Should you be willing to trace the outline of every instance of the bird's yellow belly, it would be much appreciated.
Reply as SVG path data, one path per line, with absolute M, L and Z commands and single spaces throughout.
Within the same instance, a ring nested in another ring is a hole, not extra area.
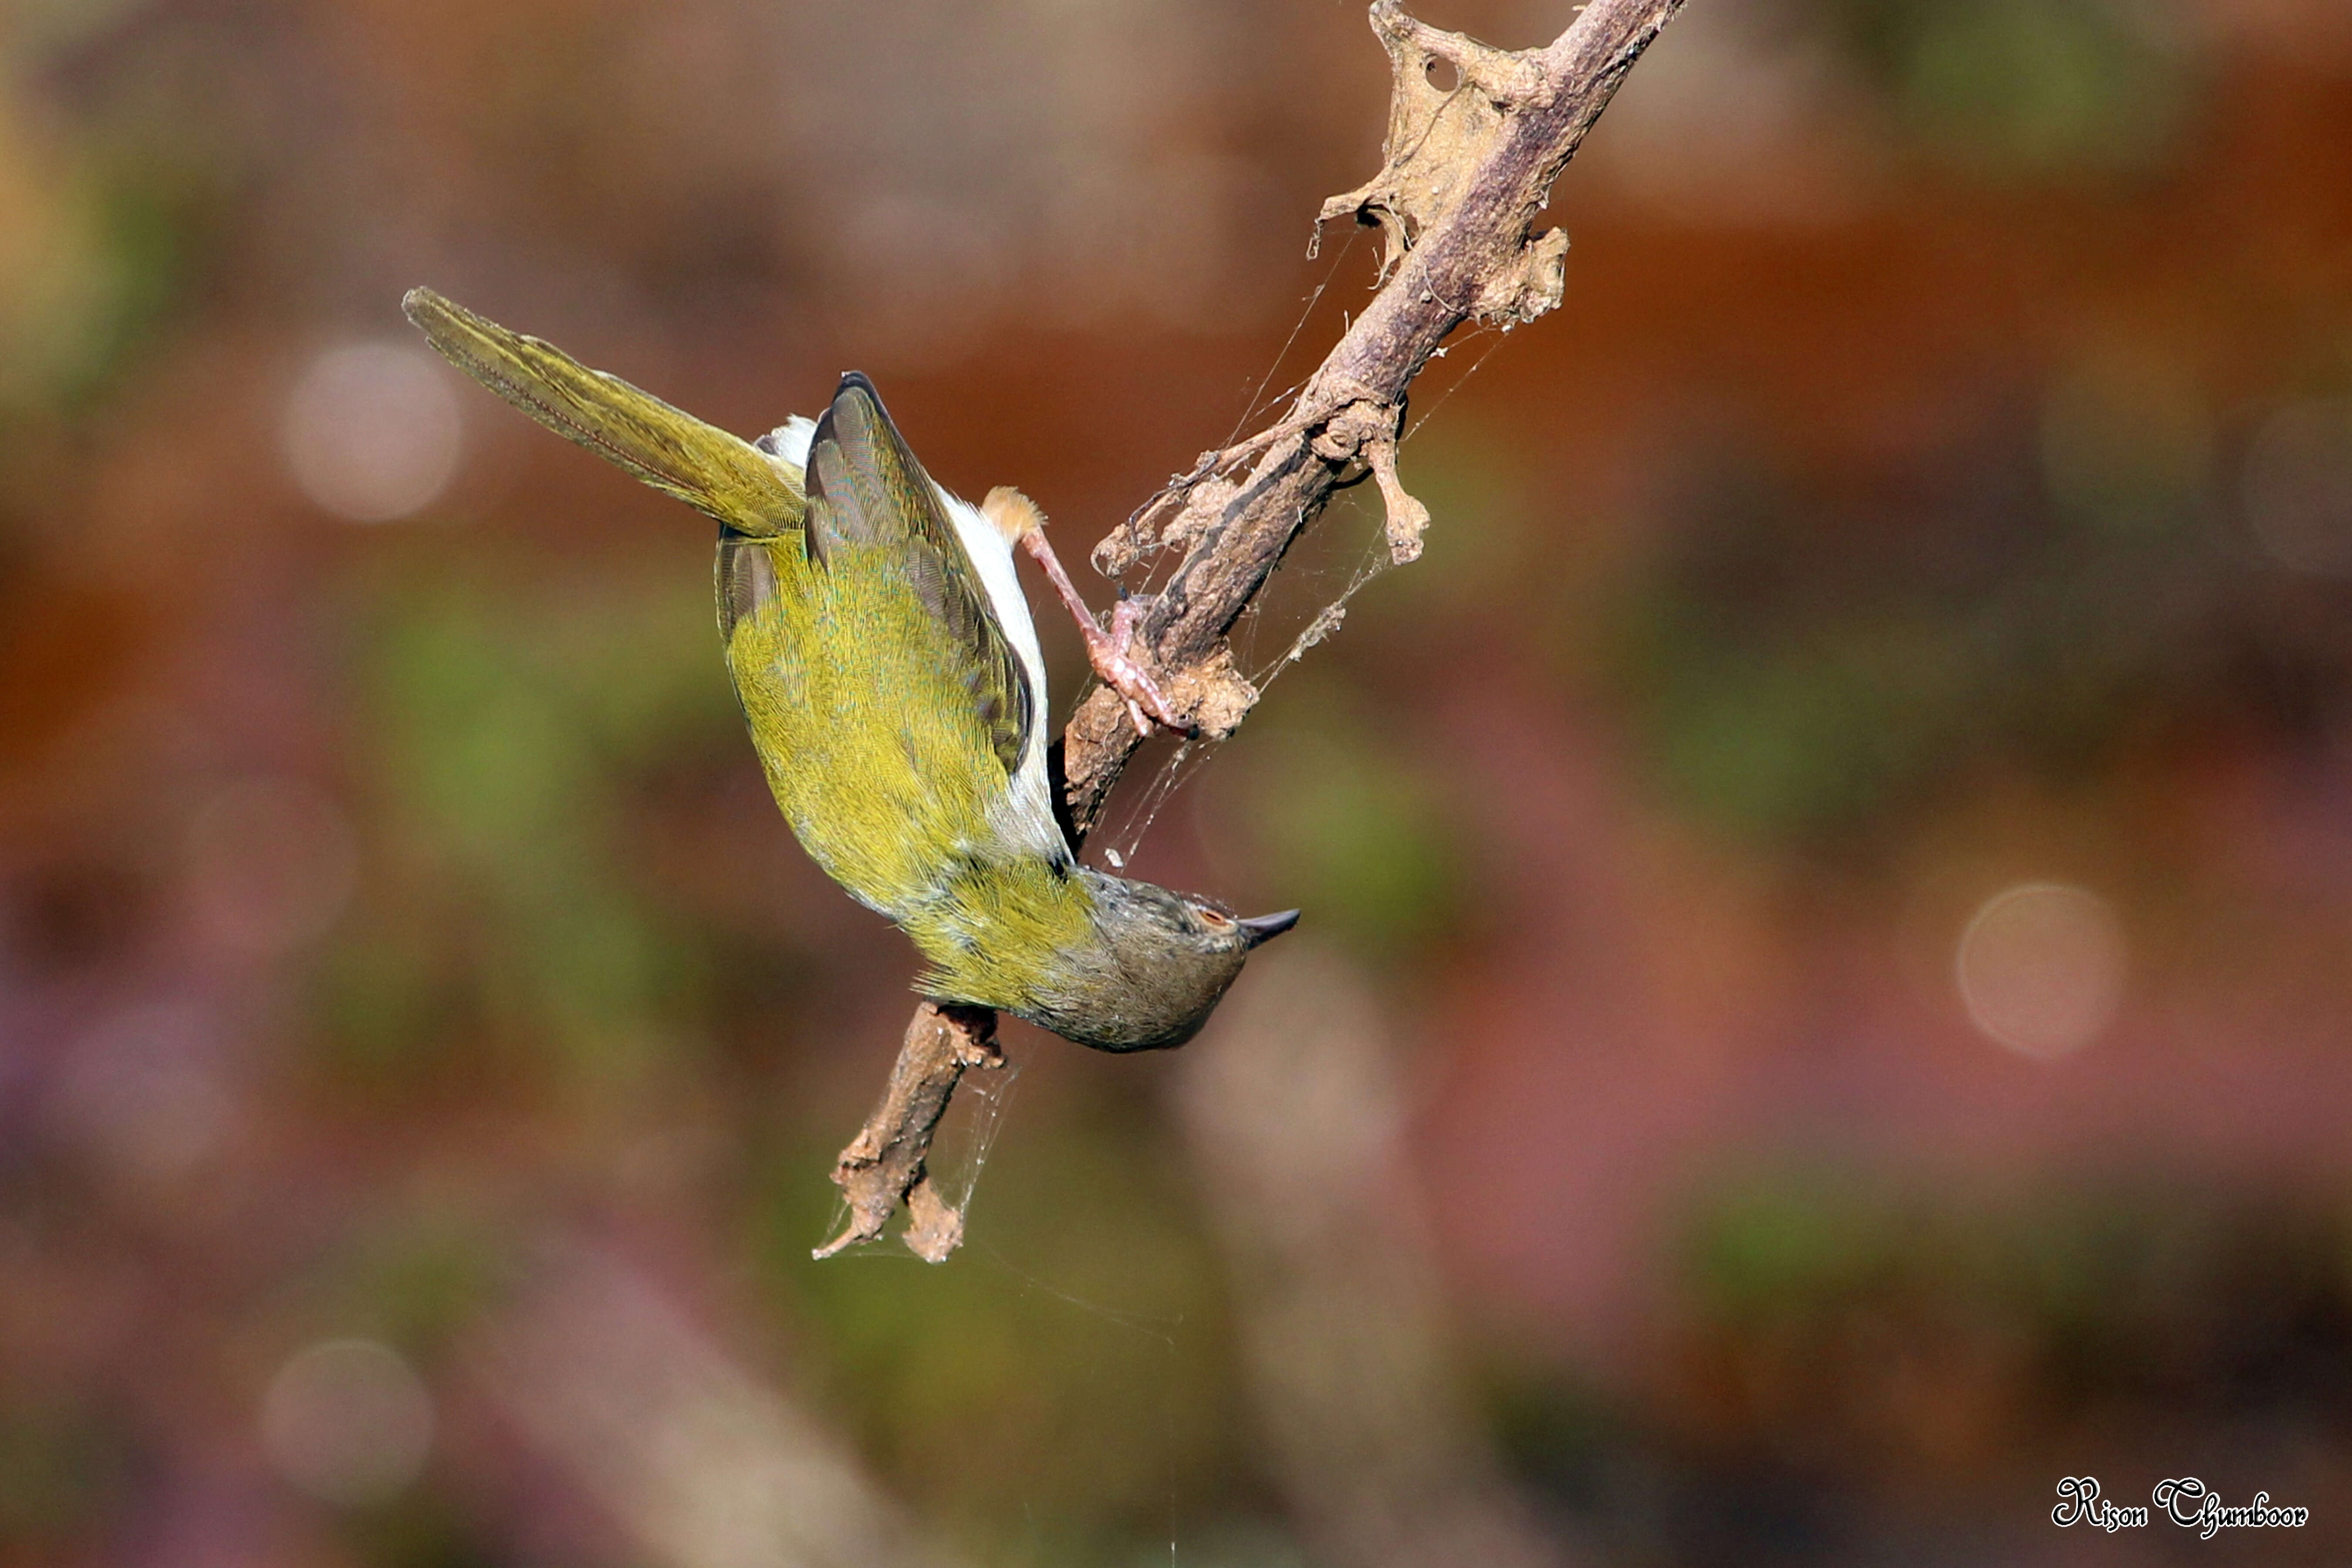
M 961 865 L 992 857 L 995 847 L 984 841 L 992 807 L 1007 789 L 1006 773 L 971 715 L 972 693 L 928 653 L 926 611 L 902 578 L 839 551 L 820 569 L 803 559 L 796 542 L 730 539 L 722 544 L 720 593 L 729 666 L 753 741 L 778 805 L 814 859 L 862 902 L 902 921 L 940 896 Z M 754 594 L 730 596 L 728 552 L 760 552 Z

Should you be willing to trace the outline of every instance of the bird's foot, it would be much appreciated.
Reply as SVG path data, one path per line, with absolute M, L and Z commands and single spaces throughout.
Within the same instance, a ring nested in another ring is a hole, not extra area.
M 1180 720 L 1138 656 L 1138 622 L 1142 613 L 1142 602 L 1122 597 L 1112 612 L 1110 629 L 1106 633 L 1076 589 L 1046 540 L 1034 504 L 1024 503 L 1028 510 L 1016 525 L 1018 540 L 1043 569 L 1078 626 L 1087 647 L 1090 665 L 1099 679 L 1121 698 L 1139 735 L 1149 739 L 1152 720 L 1179 733 L 1192 734 L 1195 727 Z
M 1194 728 L 1178 718 L 1155 681 L 1136 657 L 1136 624 L 1142 611 L 1139 601 L 1121 598 L 1112 611 L 1110 630 L 1106 634 L 1087 622 L 1087 640 L 1091 665 L 1098 678 L 1122 699 L 1139 736 L 1149 739 L 1153 721 L 1175 731 L 1189 733 Z

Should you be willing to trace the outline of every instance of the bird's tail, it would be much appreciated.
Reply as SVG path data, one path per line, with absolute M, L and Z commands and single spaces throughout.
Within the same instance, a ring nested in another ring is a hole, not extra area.
M 804 485 L 798 468 L 609 374 L 590 369 L 543 341 L 509 331 L 422 287 L 404 299 L 404 310 L 443 356 L 482 385 L 554 432 L 604 457 L 639 479 L 748 536 L 767 538 L 801 530 L 807 515 Z

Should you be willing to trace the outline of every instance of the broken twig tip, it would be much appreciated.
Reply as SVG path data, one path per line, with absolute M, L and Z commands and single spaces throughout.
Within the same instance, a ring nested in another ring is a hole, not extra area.
M 961 1217 L 932 1191 L 924 1164 L 933 1135 L 957 1084 L 967 1069 L 1000 1068 L 1004 1060 L 994 1040 L 996 1015 L 988 1010 L 926 1002 L 919 1005 L 907 1033 L 882 1101 L 839 1158 L 832 1178 L 848 1204 L 849 1218 L 842 1232 L 812 1254 L 820 1260 L 880 1237 L 901 1202 L 909 1204 L 915 1222 L 907 1237 L 909 1247 L 929 1261 L 942 1261 L 961 1241 Z M 913 1210 L 917 1192 L 926 1194 L 925 1208 Z

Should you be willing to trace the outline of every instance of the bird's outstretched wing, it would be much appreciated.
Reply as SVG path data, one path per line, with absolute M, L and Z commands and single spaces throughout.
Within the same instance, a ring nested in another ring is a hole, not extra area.
M 738 437 L 695 417 L 610 374 L 590 369 L 541 340 L 512 331 L 421 287 L 404 298 L 404 312 L 446 358 L 477 382 L 550 429 L 612 461 L 639 479 L 701 510 L 742 535 L 766 539 L 799 531 L 806 515 L 803 493 L 790 468 Z
M 856 372 L 844 376 L 833 403 L 816 425 L 806 466 L 807 554 L 819 570 L 829 570 L 840 552 L 885 553 L 891 572 L 909 587 L 937 631 L 932 652 L 940 668 L 951 671 L 969 691 L 973 713 L 1009 777 L 1018 770 L 1039 717 L 1039 697 L 991 605 L 985 588 L 933 485 L 885 410 L 870 381 Z

